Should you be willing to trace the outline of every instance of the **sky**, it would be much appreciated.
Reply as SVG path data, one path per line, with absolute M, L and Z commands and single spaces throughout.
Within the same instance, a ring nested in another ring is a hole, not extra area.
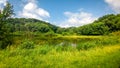
M 5 7 L 6 1 L 10 2 L 13 6 L 14 11 L 15 15 L 15 17 L 22 18 L 33 18 L 45 21 L 58 26 L 65 27 L 71 27 L 75 26 L 76 27 L 91 23 L 96 20 L 100 17 L 107 14 L 116 14 L 120 13 L 120 0 L 0 0 L 0 9 L 2 9 L 4 5 Z

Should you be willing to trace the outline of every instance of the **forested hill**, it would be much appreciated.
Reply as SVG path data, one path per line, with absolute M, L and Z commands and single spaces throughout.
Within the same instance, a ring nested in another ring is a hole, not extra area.
M 11 18 L 7 21 L 9 21 L 8 25 L 10 26 L 8 26 L 11 32 L 27 31 L 35 32 L 46 33 L 55 33 L 65 35 L 72 35 L 70 34 L 74 35 L 72 34 L 83 35 L 103 35 L 108 34 L 112 32 L 119 31 L 120 29 L 120 14 L 115 14 L 117 15 L 111 14 L 107 14 L 109 15 L 106 15 L 102 17 L 98 18 L 99 19 L 93 22 L 93 23 L 78 27 L 62 28 L 55 25 L 53 25 L 44 21 L 39 20 L 31 18 L 25 19 L 27 18 Z
M 110 28 L 110 31 L 115 31 L 120 30 L 120 14 L 115 15 L 113 14 L 108 14 L 110 15 L 106 15 L 102 17 L 101 17 L 96 21 L 94 23 L 102 22 L 103 23 Z
M 106 15 L 102 17 L 98 18 L 99 19 L 93 22 L 94 23 L 89 24 L 79 27 L 78 28 L 78 34 L 89 35 L 101 35 L 108 34 L 112 32 L 119 31 L 120 29 L 120 14 L 115 14 L 117 15 L 111 14 L 107 14 L 109 15 Z
M 11 32 L 25 31 L 38 32 L 44 33 L 51 32 L 56 32 L 56 31 L 58 27 L 58 26 L 53 25 L 44 21 L 39 20 L 31 18 L 10 18 L 8 21 L 10 22 L 8 24 Z

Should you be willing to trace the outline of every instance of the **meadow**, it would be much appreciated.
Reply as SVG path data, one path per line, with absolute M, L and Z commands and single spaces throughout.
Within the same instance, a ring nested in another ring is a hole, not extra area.
M 6 2 L 3 7 L 0 7 L 2 9 L 0 12 L 0 68 L 120 68 L 120 14 L 108 14 L 98 18 L 98 19 L 93 22 L 89 22 L 85 21 L 85 23 L 90 23 L 89 24 L 79 25 L 78 27 L 74 26 L 73 27 L 63 28 L 61 27 L 42 20 L 46 20 L 41 17 L 40 17 L 33 14 L 34 12 L 30 12 L 34 10 L 29 9 L 32 7 L 24 7 L 25 10 L 29 10 L 27 14 L 29 16 L 30 13 L 30 18 L 20 18 L 23 16 L 14 16 L 15 14 L 13 9 L 13 5 L 8 2 Z M 80 17 L 85 17 L 90 18 L 86 16 L 88 15 L 91 19 L 92 15 L 91 14 L 82 12 L 80 13 L 81 14 L 77 13 L 71 17 L 72 16 L 70 15 L 75 13 L 67 12 L 68 18 L 72 19 L 72 17 L 76 19 L 81 19 Z M 30 6 L 35 6 L 35 11 L 41 10 L 43 15 L 44 15 L 43 9 L 38 7 L 36 3 L 38 2 L 36 0 L 35 3 L 31 3 L 34 2 L 32 0 L 27 4 L 29 5 L 30 3 Z M 80 23 L 79 20 L 78 20 L 74 22 Z M 40 19 L 36 18 L 37 17 L 42 18 Z M 45 15 L 47 14 L 45 10 Z M 25 13 L 25 14 L 22 15 L 26 15 L 26 11 Z M 56 21 L 57 19 L 55 14 Z M 2 1 L 1 1 L 0 2 L 1 5 Z M 36 19 L 34 19 L 34 15 Z M 85 20 L 87 19 L 82 18 Z M 24 13 L 24 9 L 23 12 Z
M 64 36 L 46 37 L 42 37 L 36 36 L 31 39 L 24 39 L 21 37 L 17 37 L 13 40 L 16 40 L 12 46 L 8 46 L 6 49 L 0 50 L 0 68 L 119 68 L 120 66 L 120 37 L 119 32 L 116 32 L 116 33 L 106 36 Z

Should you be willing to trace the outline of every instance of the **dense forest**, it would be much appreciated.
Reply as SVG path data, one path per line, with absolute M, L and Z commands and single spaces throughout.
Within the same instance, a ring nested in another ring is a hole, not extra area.
M 112 32 L 119 31 L 120 29 L 120 14 L 115 14 L 117 15 L 113 14 L 110 14 L 106 15 L 102 17 L 98 18 L 99 19 L 95 21 L 91 24 L 85 25 L 81 27 L 78 28 L 78 32 L 81 34 L 86 35 L 103 35 L 108 34 Z

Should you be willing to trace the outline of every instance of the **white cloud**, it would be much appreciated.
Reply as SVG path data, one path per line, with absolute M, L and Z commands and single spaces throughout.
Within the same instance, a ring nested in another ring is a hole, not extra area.
M 5 5 L 7 0 L 0 0 L 0 4 L 4 4 Z
M 62 24 L 59 25 L 62 27 L 66 27 L 77 26 L 75 27 L 80 26 L 91 23 L 95 20 L 97 19 L 93 17 L 91 13 L 87 13 L 87 12 L 80 11 L 80 12 L 73 13 L 71 12 L 65 12 L 64 15 L 68 17 Z
M 109 4 L 109 5 L 112 9 L 113 10 L 117 13 L 120 13 L 120 0 L 105 0 L 106 3 Z
M 18 16 L 21 17 L 30 18 L 34 18 L 38 19 L 43 20 L 50 17 L 50 16 L 49 12 L 45 10 L 42 8 L 38 7 L 36 0 L 24 0 L 27 1 L 27 4 L 25 4 L 22 10 L 23 11 L 20 11 Z
M 4 8 L 2 7 L 6 5 L 7 0 L 0 0 L 0 9 Z

